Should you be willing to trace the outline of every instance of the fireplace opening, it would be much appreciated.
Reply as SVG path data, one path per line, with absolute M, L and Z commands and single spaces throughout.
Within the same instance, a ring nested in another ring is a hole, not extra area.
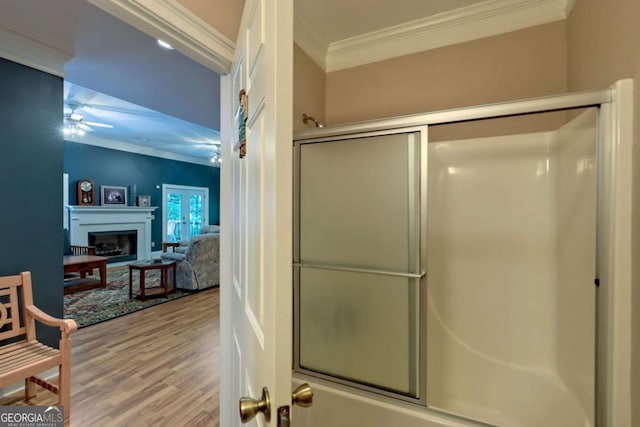
M 107 263 L 123 262 L 137 259 L 137 230 L 126 230 L 123 231 L 88 232 L 88 240 L 89 246 L 95 246 L 95 255 L 108 257 Z

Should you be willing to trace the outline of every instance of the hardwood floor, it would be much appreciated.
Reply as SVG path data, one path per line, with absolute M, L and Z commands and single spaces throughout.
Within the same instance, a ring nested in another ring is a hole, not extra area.
M 78 427 L 125 426 L 219 426 L 219 289 L 215 288 L 82 329 L 72 335 L 72 386 L 70 426 Z M 39 388 L 37 397 L 29 402 L 34 405 L 56 404 L 56 396 Z M 0 405 L 24 405 L 23 392 L 16 396 L 0 398 Z

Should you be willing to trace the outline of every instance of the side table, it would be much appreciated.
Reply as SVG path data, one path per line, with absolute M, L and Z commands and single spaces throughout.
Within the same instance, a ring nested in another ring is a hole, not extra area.
M 133 298 L 133 286 L 132 282 L 133 274 L 134 269 L 139 271 L 140 285 L 140 299 L 143 301 L 148 297 L 163 295 L 166 299 L 169 293 L 176 291 L 176 261 L 167 260 L 156 261 L 152 260 L 136 262 L 129 264 L 129 299 Z M 160 270 L 161 287 L 146 288 L 145 283 L 145 275 L 148 270 Z M 172 272 L 171 288 L 169 288 L 168 277 L 170 268 Z
M 162 251 L 163 253 L 168 252 L 168 248 L 172 248 L 172 251 L 175 252 L 176 248 L 180 246 L 180 242 L 162 242 Z

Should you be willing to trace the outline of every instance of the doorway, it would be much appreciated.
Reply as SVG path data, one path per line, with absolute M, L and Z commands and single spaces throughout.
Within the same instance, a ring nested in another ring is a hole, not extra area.
M 170 242 L 175 242 L 186 241 L 195 235 L 200 234 L 201 226 L 208 223 L 209 219 L 208 205 L 209 191 L 208 187 L 201 187 L 185 186 L 169 184 L 163 184 L 162 188 L 163 212 L 163 241 Z

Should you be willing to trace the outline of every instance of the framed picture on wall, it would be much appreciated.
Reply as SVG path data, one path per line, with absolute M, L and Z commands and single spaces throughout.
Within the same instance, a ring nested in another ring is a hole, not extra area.
M 113 186 L 101 185 L 101 203 L 103 206 L 116 205 L 127 206 L 127 187 Z
M 137 205 L 143 207 L 148 207 L 151 205 L 150 200 L 150 196 L 148 195 L 141 195 L 137 197 Z

